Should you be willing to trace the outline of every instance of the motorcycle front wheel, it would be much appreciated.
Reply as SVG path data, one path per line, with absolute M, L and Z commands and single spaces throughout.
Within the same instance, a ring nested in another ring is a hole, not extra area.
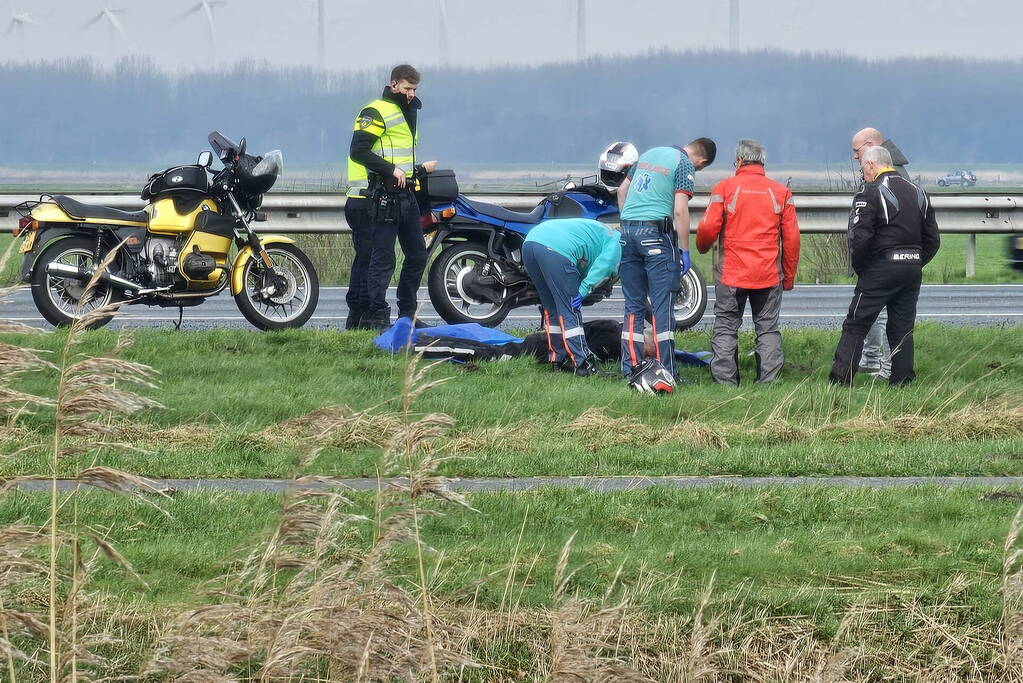
M 437 312 L 448 324 L 475 323 L 490 327 L 496 326 L 506 319 L 513 306 L 505 291 L 500 303 L 496 303 L 473 296 L 468 287 L 468 277 L 475 267 L 489 260 L 484 246 L 473 242 L 455 242 L 443 249 L 433 262 L 428 279 L 428 289 L 431 302 Z
M 309 320 L 317 306 L 319 291 L 318 276 L 309 258 L 296 246 L 284 243 L 267 245 L 266 250 L 274 265 L 272 274 L 268 274 L 264 265 L 258 257 L 251 258 L 245 266 L 242 289 L 235 297 L 236 304 L 243 315 L 251 324 L 262 330 L 275 330 L 301 327 Z
M 49 274 L 46 267 L 52 263 L 77 268 L 84 271 L 90 271 L 97 265 L 94 258 L 95 238 L 78 235 L 59 240 L 46 248 L 35 262 L 31 279 L 31 293 L 38 311 L 50 323 L 58 327 L 68 326 L 84 315 L 124 298 L 108 284 L 98 281 L 88 297 L 85 292 L 86 280 Z M 108 323 L 113 315 L 98 318 L 88 325 L 90 329 L 100 328 Z
M 677 331 L 682 331 L 690 328 L 698 323 L 704 315 L 708 301 L 706 284 L 701 273 L 696 266 L 692 266 L 682 279 L 680 290 L 675 298 L 674 307 Z

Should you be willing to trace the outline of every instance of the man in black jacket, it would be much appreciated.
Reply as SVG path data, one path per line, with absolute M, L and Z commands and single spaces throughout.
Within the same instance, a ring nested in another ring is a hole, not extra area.
M 885 328 L 887 320 L 887 313 L 883 308 L 877 319 L 868 332 L 865 339 L 859 367 L 859 371 L 878 376 L 884 379 L 889 379 L 891 365 L 889 357 L 889 350 L 885 337 Z M 909 180 L 910 178 L 905 166 L 909 163 L 904 154 L 892 140 L 886 139 L 876 128 L 868 127 L 856 132 L 851 141 L 853 159 L 859 161 L 863 151 L 872 146 L 881 146 L 888 150 L 892 157 L 892 165 L 902 178 Z M 848 275 L 853 276 L 851 262 Z M 850 236 L 850 254 L 851 252 L 851 234 Z
M 888 308 L 887 336 L 892 352 L 890 384 L 903 385 L 915 379 L 913 335 L 922 269 L 938 251 L 940 240 L 933 207 L 926 193 L 916 185 L 901 177 L 893 166 L 890 152 L 882 146 L 872 146 L 861 154 L 861 167 L 866 181 L 855 197 L 850 217 L 851 261 L 858 278 L 850 308 L 845 320 L 829 378 L 832 383 L 850 384 L 859 363 L 865 336 L 883 307 Z

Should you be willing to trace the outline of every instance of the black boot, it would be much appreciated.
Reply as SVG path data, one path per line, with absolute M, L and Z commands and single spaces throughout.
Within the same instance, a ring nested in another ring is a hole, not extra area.
M 386 305 L 385 307 L 369 311 L 363 315 L 361 322 L 363 329 L 368 329 L 382 331 L 386 329 L 390 326 L 390 308 Z
M 596 361 L 595 357 L 591 355 L 586 358 L 583 363 L 575 368 L 574 373 L 576 377 L 587 377 L 595 375 L 600 371 Z
M 418 318 L 415 312 L 409 313 L 403 313 L 399 310 L 398 317 L 407 317 L 413 321 L 413 327 L 416 329 L 421 329 L 428 328 L 434 326 L 419 318 Z
M 345 330 L 353 330 L 364 329 L 362 326 L 362 320 L 364 316 L 364 311 L 349 310 L 349 312 L 345 322 Z

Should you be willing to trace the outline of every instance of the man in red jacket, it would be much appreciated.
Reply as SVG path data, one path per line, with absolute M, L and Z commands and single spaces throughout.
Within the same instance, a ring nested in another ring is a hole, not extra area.
M 743 139 L 737 144 L 734 176 L 717 184 L 712 191 L 707 210 L 697 232 L 697 248 L 703 254 L 716 245 L 714 262 L 716 302 L 712 344 L 711 375 L 717 383 L 738 385 L 739 381 L 738 358 L 738 334 L 747 300 L 751 305 L 756 334 L 757 382 L 770 382 L 777 378 L 784 361 L 779 324 L 782 290 L 791 290 L 794 284 L 800 249 L 800 236 L 792 194 L 785 186 L 766 177 L 764 169 L 765 155 L 763 146 L 758 141 Z

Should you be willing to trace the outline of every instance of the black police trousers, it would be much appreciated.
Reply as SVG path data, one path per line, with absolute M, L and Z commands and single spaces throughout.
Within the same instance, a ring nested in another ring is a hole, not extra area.
M 387 309 L 386 292 L 396 267 L 395 242 L 400 244 L 403 255 L 403 262 L 397 286 L 397 303 L 399 316 L 414 317 L 418 305 L 417 298 L 418 290 L 427 260 L 427 249 L 421 225 L 418 204 L 410 192 L 408 206 L 401 221 L 394 223 L 371 222 L 366 232 L 364 245 L 370 250 L 366 269 L 367 313 Z
M 369 297 L 367 285 L 367 273 L 371 249 L 370 238 L 372 234 L 367 211 L 368 199 L 350 197 L 346 199 L 344 212 L 346 221 L 351 230 L 354 252 L 346 301 L 349 311 L 359 318 L 369 310 Z
M 866 335 L 883 308 L 887 307 L 888 313 L 886 332 L 892 352 L 890 385 L 908 384 L 915 378 L 913 333 L 921 282 L 921 266 L 919 262 L 903 262 L 887 260 L 882 257 L 868 264 L 859 277 L 848 313 L 843 323 L 841 337 L 836 349 L 829 379 L 833 383 L 850 384 L 859 364 Z

